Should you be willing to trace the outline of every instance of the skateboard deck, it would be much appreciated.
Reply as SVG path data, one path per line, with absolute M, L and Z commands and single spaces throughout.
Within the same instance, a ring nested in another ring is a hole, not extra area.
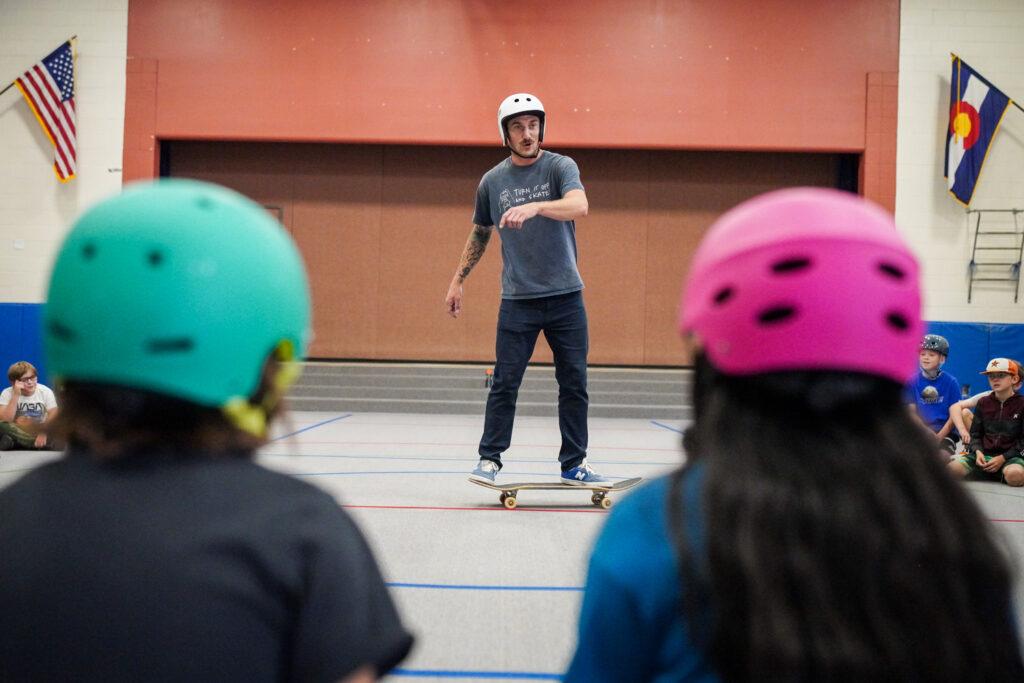
M 610 486 L 578 485 L 556 482 L 538 482 L 492 483 L 470 478 L 469 481 L 482 487 L 501 492 L 499 500 L 508 509 L 514 509 L 517 505 L 517 493 L 522 490 L 562 490 L 566 489 L 575 490 L 587 490 L 592 491 L 591 500 L 593 504 L 604 509 L 611 508 L 612 500 L 608 497 L 607 493 L 622 491 L 633 487 L 641 482 L 643 478 L 633 478 L 617 482 Z

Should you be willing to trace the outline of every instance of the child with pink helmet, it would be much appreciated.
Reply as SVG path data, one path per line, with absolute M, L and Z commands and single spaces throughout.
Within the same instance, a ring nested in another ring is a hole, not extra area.
M 1009 564 L 977 505 L 934 456 L 935 441 L 905 408 L 901 389 L 914 368 L 922 327 L 917 263 L 886 212 L 851 193 L 805 188 L 773 192 L 741 204 L 715 221 L 695 254 L 683 293 L 680 330 L 694 354 L 694 420 L 688 463 L 669 476 L 653 480 L 619 503 L 610 515 L 593 549 L 580 617 L 578 646 L 565 679 L 569 683 L 613 681 L 1024 680 L 1024 668 L 1015 625 Z

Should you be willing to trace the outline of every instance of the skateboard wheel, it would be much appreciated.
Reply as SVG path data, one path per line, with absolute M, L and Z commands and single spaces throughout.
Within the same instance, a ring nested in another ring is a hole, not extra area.
M 599 506 L 601 505 L 601 501 L 604 496 L 598 493 L 593 493 L 591 499 L 593 504 Z
M 609 509 L 612 505 L 612 499 L 605 497 L 603 497 L 598 505 L 604 509 Z
M 499 499 L 503 505 L 507 497 L 507 494 L 503 492 L 502 494 L 501 492 Z
M 506 508 L 511 510 L 515 508 L 517 504 L 516 496 L 507 495 L 509 496 L 504 496 L 503 503 Z

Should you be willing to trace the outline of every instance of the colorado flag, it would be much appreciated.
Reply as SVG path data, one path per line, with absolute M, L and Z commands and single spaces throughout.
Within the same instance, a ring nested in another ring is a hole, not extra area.
M 944 173 L 949 191 L 961 204 L 968 205 L 974 192 L 988 150 L 1011 100 L 958 57 L 953 55 L 950 97 L 949 129 L 947 137 Z

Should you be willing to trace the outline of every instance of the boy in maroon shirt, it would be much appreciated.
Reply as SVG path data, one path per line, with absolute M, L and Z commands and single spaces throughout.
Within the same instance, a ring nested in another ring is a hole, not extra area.
M 949 463 L 950 470 L 961 477 L 977 472 L 986 478 L 1000 477 L 1009 486 L 1024 486 L 1024 397 L 1014 391 L 1013 387 L 1020 380 L 1020 369 L 1015 361 L 1005 358 L 992 359 L 981 374 L 986 374 L 993 392 L 979 399 L 970 431 L 970 443 L 974 450 L 957 457 Z

